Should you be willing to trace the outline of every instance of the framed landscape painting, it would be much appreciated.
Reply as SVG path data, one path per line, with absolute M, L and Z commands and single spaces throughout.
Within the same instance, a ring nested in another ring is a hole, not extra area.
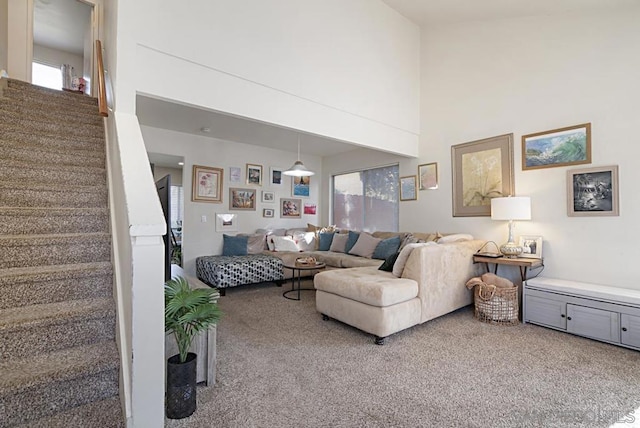
M 229 205 L 230 210 L 256 210 L 256 189 L 230 188 L 230 200 Z
M 417 200 L 417 180 L 415 175 L 411 176 L 400 177 L 400 201 Z
M 495 197 L 511 196 L 514 188 L 513 148 L 513 133 L 503 135 L 452 146 L 453 200 L 453 216 L 491 216 L 491 199 Z
M 567 194 L 568 216 L 619 216 L 618 165 L 610 166 L 576 169 L 567 171 Z
M 223 169 L 198 165 L 193 165 L 192 180 L 192 201 L 197 202 L 209 202 L 218 203 L 222 202 Z
M 574 126 L 536 133 L 522 136 L 522 169 L 526 170 L 574 165 L 591 163 L 591 124 L 587 123 Z

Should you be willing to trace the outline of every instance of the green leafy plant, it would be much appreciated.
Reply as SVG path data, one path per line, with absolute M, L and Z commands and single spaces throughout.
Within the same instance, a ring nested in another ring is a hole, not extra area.
M 217 302 L 220 295 L 215 288 L 191 288 L 185 278 L 178 276 L 166 282 L 164 287 L 165 303 L 165 332 L 170 332 L 174 334 L 178 347 L 181 363 L 186 361 L 189 348 L 194 337 L 199 333 L 206 330 L 211 326 L 217 323 L 221 315 Z

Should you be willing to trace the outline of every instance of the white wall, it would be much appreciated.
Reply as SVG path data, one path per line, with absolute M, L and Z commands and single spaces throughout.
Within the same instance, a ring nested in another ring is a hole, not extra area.
M 34 44 L 33 47 L 33 60 L 50 66 L 59 67 L 63 64 L 69 64 L 74 67 L 74 72 L 77 77 L 83 77 L 83 64 L 84 60 L 82 56 L 53 48 Z
M 391 149 L 403 154 L 416 155 L 419 125 L 419 28 L 380 1 L 362 0 L 318 0 L 301 2 L 297 0 L 246 0 L 230 2 L 223 0 L 193 0 L 188 7 L 173 1 L 141 0 L 138 5 L 146 11 L 137 17 L 136 90 L 141 93 L 195 105 L 369 146 Z
M 33 0 L 7 0 L 8 27 L 7 40 L 7 70 L 10 77 L 28 82 L 31 82 L 31 76 L 32 66 L 31 61 L 33 45 Z
M 166 167 L 155 165 L 154 168 L 154 181 L 157 181 L 167 175 L 170 175 L 171 185 L 174 186 L 182 186 L 183 174 L 183 168 L 174 168 Z
M 8 45 L 7 47 L 8 33 L 8 5 L 7 0 L 0 0 L 0 69 L 7 69 L 7 53 Z
M 231 142 L 155 128 L 142 126 L 142 132 L 148 152 L 160 153 L 184 157 L 183 184 L 185 198 L 183 232 L 183 257 L 185 270 L 191 275 L 195 275 L 195 258 L 202 255 L 222 254 L 223 232 L 215 232 L 215 213 L 235 213 L 238 217 L 239 232 L 225 232 L 232 235 L 239 233 L 251 233 L 260 228 L 289 228 L 306 227 L 307 222 L 317 224 L 319 215 L 302 215 L 302 219 L 280 219 L 279 198 L 292 198 L 291 179 L 286 176 L 282 185 L 278 186 L 268 184 L 268 173 L 270 167 L 288 168 L 296 159 L 295 153 Z M 223 203 L 191 202 L 193 164 L 219 168 L 223 168 Z M 229 187 L 246 188 L 255 188 L 257 192 L 257 211 L 243 211 L 229 210 Z M 301 156 L 304 164 L 319 175 L 311 177 L 310 198 L 302 198 L 303 202 L 318 203 L 322 166 L 320 158 L 302 153 Z M 263 186 L 250 186 L 246 184 L 246 163 L 263 165 Z M 242 168 L 242 183 L 229 183 L 229 170 L 230 166 Z M 261 203 L 261 194 L 263 190 L 275 192 L 276 203 Z M 271 208 L 275 210 L 275 218 L 262 218 L 262 208 Z M 201 216 L 206 216 L 206 222 L 201 221 Z
M 640 116 L 640 54 L 640 7 L 617 12 L 553 17 L 536 17 L 475 23 L 424 31 L 422 38 L 422 128 L 419 159 L 403 162 L 400 175 L 416 174 L 416 164 L 437 161 L 440 171 L 440 190 L 420 191 L 418 202 L 401 204 L 401 230 L 424 230 L 424 223 L 432 224 L 442 230 L 463 231 L 501 243 L 507 240 L 507 223 L 491 221 L 488 217 L 453 218 L 451 206 L 451 145 L 514 132 L 515 194 L 531 196 L 533 221 L 517 223 L 516 234 L 542 235 L 544 239 L 545 276 L 600 283 L 640 289 L 640 285 L 629 267 L 634 265 L 640 252 L 632 236 L 637 232 L 636 221 L 640 216 L 640 202 L 634 185 L 640 181 L 637 159 L 640 154 L 635 127 Z M 620 217 L 568 218 L 566 210 L 566 167 L 521 171 L 521 135 L 579 124 L 592 122 L 592 166 L 620 165 Z

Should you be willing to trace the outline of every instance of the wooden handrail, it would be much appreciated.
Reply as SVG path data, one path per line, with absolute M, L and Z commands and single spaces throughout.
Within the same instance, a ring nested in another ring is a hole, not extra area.
M 100 40 L 96 40 L 95 45 L 96 43 L 97 67 L 98 71 L 97 75 L 98 79 L 98 100 L 99 114 L 104 117 L 108 117 L 108 110 L 106 90 L 106 86 L 104 70 L 104 66 L 102 52 L 102 46 Z

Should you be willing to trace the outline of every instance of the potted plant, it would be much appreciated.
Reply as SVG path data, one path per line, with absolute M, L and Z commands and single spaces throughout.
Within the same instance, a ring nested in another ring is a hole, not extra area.
M 165 331 L 174 334 L 178 347 L 179 353 L 169 358 L 167 362 L 167 417 L 171 419 L 178 419 L 190 416 L 196 409 L 196 381 L 197 355 L 188 351 L 195 336 L 217 323 L 221 315 L 217 302 L 220 293 L 214 288 L 191 288 L 184 277 L 178 276 L 166 282 L 164 287 L 165 303 Z

